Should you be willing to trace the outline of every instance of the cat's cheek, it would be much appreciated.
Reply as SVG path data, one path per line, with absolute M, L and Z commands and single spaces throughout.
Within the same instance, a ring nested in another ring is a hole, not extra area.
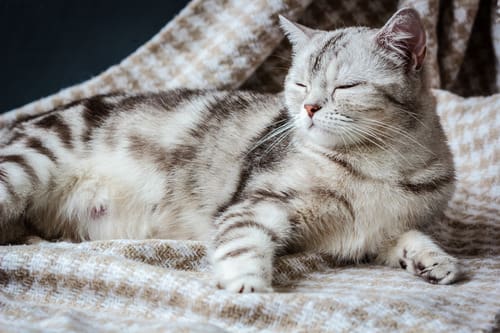
M 286 103 L 289 109 L 293 115 L 301 115 L 302 111 L 304 111 L 303 108 L 303 101 L 305 98 L 305 93 L 302 91 L 295 91 L 295 88 L 291 89 L 292 88 L 287 88 L 285 91 L 285 97 Z

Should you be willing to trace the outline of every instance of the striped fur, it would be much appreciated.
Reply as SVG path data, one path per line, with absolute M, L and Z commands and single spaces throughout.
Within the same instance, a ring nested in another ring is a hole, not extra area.
M 377 30 L 350 28 L 334 32 L 311 31 L 283 20 L 283 25 L 294 44 L 296 54 L 287 79 L 284 95 L 265 95 L 248 92 L 176 90 L 132 96 L 120 93 L 92 97 L 26 120 L 16 126 L 0 151 L 0 223 L 2 243 L 13 241 L 23 232 L 23 222 L 46 238 L 63 238 L 75 241 L 121 238 L 162 238 L 211 240 L 213 266 L 219 286 L 238 292 L 271 291 L 273 257 L 279 252 L 300 250 L 328 252 L 341 259 L 358 261 L 370 256 L 385 264 L 404 268 L 434 283 L 452 283 L 458 272 L 457 263 L 427 237 L 412 229 L 440 214 L 453 190 L 454 173 L 450 154 L 425 81 L 425 70 L 408 69 L 405 60 L 375 42 Z M 322 108 L 310 118 L 303 106 L 311 102 Z

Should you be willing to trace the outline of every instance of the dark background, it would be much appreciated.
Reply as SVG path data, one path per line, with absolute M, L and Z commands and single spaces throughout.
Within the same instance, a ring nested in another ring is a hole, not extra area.
M 127 1 L 93 0 L 0 0 L 0 113 L 23 105 L 36 99 L 55 93 L 61 89 L 88 79 L 119 62 L 152 37 L 176 15 L 190 1 L 186 0 L 165 1 L 155 0 Z

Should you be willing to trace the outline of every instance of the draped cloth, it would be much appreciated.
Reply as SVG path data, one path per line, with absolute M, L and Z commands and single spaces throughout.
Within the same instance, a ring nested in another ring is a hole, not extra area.
M 465 272 L 464 278 L 450 286 L 431 285 L 401 270 L 369 264 L 349 265 L 337 263 L 328 256 L 317 253 L 302 253 L 276 258 L 273 286 L 276 292 L 264 294 L 234 294 L 216 288 L 210 273 L 205 244 L 201 242 L 164 240 L 115 240 L 74 244 L 65 242 L 28 245 L 0 246 L 0 332 L 74 331 L 137 332 L 294 332 L 364 332 L 368 331 L 445 332 L 493 331 L 500 327 L 500 96 L 498 89 L 500 78 L 500 6 L 492 0 L 415 0 L 411 1 L 315 0 L 193 0 L 183 11 L 133 54 L 94 78 L 0 116 L 0 137 L 18 121 L 78 99 L 119 90 L 134 92 L 162 90 L 179 87 L 200 88 L 248 89 L 269 92 L 279 92 L 290 61 L 290 47 L 279 28 L 277 13 L 314 28 L 331 29 L 354 25 L 380 27 L 400 7 L 410 5 L 420 12 L 428 38 L 427 60 L 430 64 L 432 84 L 438 112 L 453 152 L 458 182 L 456 191 L 442 218 L 425 229 L 446 251 L 460 258 Z

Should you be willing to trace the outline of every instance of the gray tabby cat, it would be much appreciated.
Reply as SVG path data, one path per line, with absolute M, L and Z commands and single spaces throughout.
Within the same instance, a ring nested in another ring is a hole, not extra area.
M 235 292 L 271 291 L 273 257 L 287 251 L 323 251 L 343 260 L 358 261 L 370 256 L 378 263 L 402 268 L 432 283 L 447 284 L 455 280 L 459 271 L 457 261 L 415 228 L 441 214 L 454 188 L 454 172 L 452 160 L 427 83 L 424 62 L 426 46 L 425 34 L 416 10 L 406 8 L 397 12 L 382 29 L 349 28 L 328 32 L 309 29 L 281 18 L 282 26 L 293 45 L 293 63 L 286 79 L 284 95 L 265 95 L 248 92 L 178 90 L 140 95 L 114 94 L 91 97 L 18 123 L 0 149 L 0 222 L 2 243 L 13 241 L 27 226 L 46 238 L 61 238 L 75 241 L 123 238 L 160 238 L 210 240 L 214 274 L 220 286 Z

